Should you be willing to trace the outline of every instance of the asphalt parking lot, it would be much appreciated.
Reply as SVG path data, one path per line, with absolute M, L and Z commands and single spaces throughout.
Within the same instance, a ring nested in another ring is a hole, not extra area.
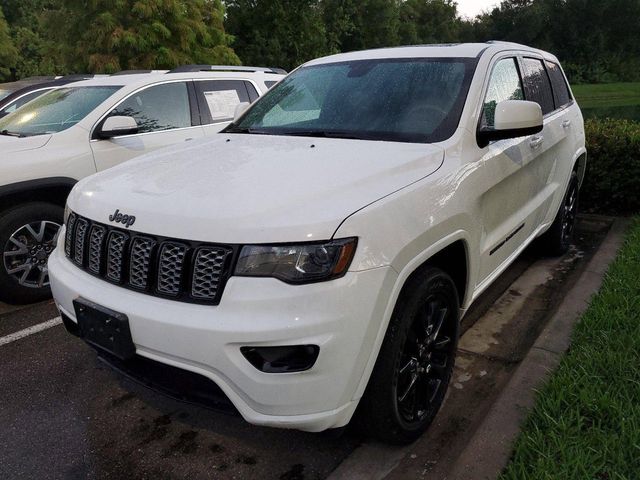
M 372 451 L 394 452 L 369 441 L 349 429 L 341 436 L 261 428 L 247 424 L 238 416 L 222 413 L 163 396 L 122 376 L 99 361 L 94 351 L 59 325 L 39 331 L 29 330 L 59 316 L 52 302 L 19 308 L 0 305 L 0 479 L 60 478 L 65 479 L 165 479 L 200 478 L 319 479 L 346 474 L 343 465 L 371 461 Z M 475 426 L 545 324 L 543 320 L 586 259 L 594 252 L 606 229 L 603 223 L 582 220 L 576 247 L 562 259 L 539 259 L 533 249 L 526 252 L 479 300 L 466 317 L 457 370 L 445 405 L 429 432 L 411 447 L 416 452 L 397 464 L 390 478 L 440 478 Z

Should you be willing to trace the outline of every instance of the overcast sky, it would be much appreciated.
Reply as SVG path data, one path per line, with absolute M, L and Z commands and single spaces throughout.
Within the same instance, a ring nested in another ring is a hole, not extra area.
M 500 3 L 499 0 L 457 0 L 458 7 L 458 11 L 461 16 L 466 17 L 472 18 L 483 11 L 488 10 Z

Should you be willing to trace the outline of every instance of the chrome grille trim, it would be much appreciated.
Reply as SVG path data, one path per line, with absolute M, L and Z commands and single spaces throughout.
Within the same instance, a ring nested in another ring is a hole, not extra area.
M 124 250 L 128 239 L 128 235 L 118 231 L 112 231 L 109 236 L 107 250 L 107 258 L 106 275 L 109 280 L 116 282 L 120 282 L 122 279 L 122 272 L 124 260 Z
M 77 266 L 90 274 L 120 286 L 137 292 L 178 301 L 211 305 L 218 305 L 227 281 L 231 274 L 234 261 L 240 246 L 220 245 L 143 234 L 106 224 L 95 222 L 71 212 L 68 218 L 64 249 L 66 255 Z
M 227 259 L 231 253 L 228 249 L 218 248 L 203 247 L 198 250 L 195 257 L 192 279 L 192 288 L 191 293 L 192 297 L 202 299 L 212 299 L 216 297 L 218 286 L 220 282 Z
M 157 288 L 158 291 L 167 295 L 176 296 L 180 293 L 181 289 L 183 266 L 184 261 L 187 250 L 187 246 L 183 244 L 168 242 L 162 245 L 159 256 L 159 262 Z
M 67 221 L 65 237 L 65 253 L 67 257 L 71 257 L 72 240 L 74 232 L 75 223 L 77 218 L 76 214 L 72 213 L 68 217 Z
M 100 273 L 104 238 L 106 233 L 106 228 L 99 225 L 92 225 L 89 241 L 89 248 L 88 267 L 90 271 L 96 274 Z
M 75 236 L 74 247 L 74 261 L 79 265 L 83 265 L 84 259 L 84 255 L 86 235 L 89 225 L 88 221 L 83 218 L 79 218 L 76 222 Z
M 149 273 L 151 265 L 151 255 L 156 243 L 153 239 L 145 237 L 138 237 L 133 240 L 131 250 L 130 259 L 129 282 L 131 285 L 137 288 L 147 288 Z

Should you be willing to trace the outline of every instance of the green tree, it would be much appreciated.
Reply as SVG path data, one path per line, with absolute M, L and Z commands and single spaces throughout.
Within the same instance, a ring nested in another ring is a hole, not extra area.
M 323 9 L 329 47 L 333 51 L 349 51 L 394 46 L 399 44 L 400 8 L 400 0 L 321 0 Z
M 10 69 L 14 67 L 18 58 L 18 53 L 14 45 L 10 35 L 9 27 L 4 17 L 2 9 L 0 9 L 0 78 L 9 79 L 11 75 L 11 71 Z
M 227 20 L 226 25 L 229 31 L 235 38 L 234 49 L 245 64 L 262 65 L 291 69 L 308 60 L 326 54 L 328 50 L 320 8 L 316 0 L 230 0 L 226 2 L 227 12 Z
M 452 0 L 405 0 L 400 7 L 400 26 L 399 30 L 400 42 L 404 45 L 453 42 L 458 40 L 459 26 L 456 3 Z
M 125 69 L 149 68 L 154 69 L 171 68 L 180 64 L 191 63 L 214 64 L 218 63 L 239 64 L 239 59 L 230 47 L 231 37 L 226 34 L 223 26 L 224 10 L 221 0 L 141 0 L 137 1 L 117 0 L 59 0 L 61 8 L 48 12 L 46 24 L 50 37 L 63 45 L 63 54 L 70 68 L 78 71 L 103 72 L 107 73 Z

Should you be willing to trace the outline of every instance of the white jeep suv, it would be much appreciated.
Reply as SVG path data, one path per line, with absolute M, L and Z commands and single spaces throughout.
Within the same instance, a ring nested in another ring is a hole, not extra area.
M 238 105 L 255 100 L 283 76 L 280 69 L 243 67 L 189 65 L 167 72 L 131 73 L 127 72 L 66 85 L 46 93 L 0 120 L 0 302 L 25 303 L 45 298 L 50 295 L 46 261 L 62 223 L 64 203 L 69 192 L 77 180 L 147 152 L 169 145 L 197 139 L 218 132 L 230 122 Z
M 443 400 L 452 372 L 461 318 L 472 303 L 534 239 L 543 235 L 549 252 L 560 254 L 569 247 L 586 156 L 582 116 L 555 56 L 517 44 L 489 43 L 392 48 L 342 54 L 310 61 L 285 78 L 215 138 L 175 146 L 81 181 L 70 194 L 65 232 L 49 262 L 53 294 L 68 329 L 96 347 L 101 354 L 124 365 L 142 360 L 216 383 L 247 421 L 257 424 L 317 431 L 346 425 L 356 411 L 372 434 L 391 442 L 411 442 L 431 423 Z

